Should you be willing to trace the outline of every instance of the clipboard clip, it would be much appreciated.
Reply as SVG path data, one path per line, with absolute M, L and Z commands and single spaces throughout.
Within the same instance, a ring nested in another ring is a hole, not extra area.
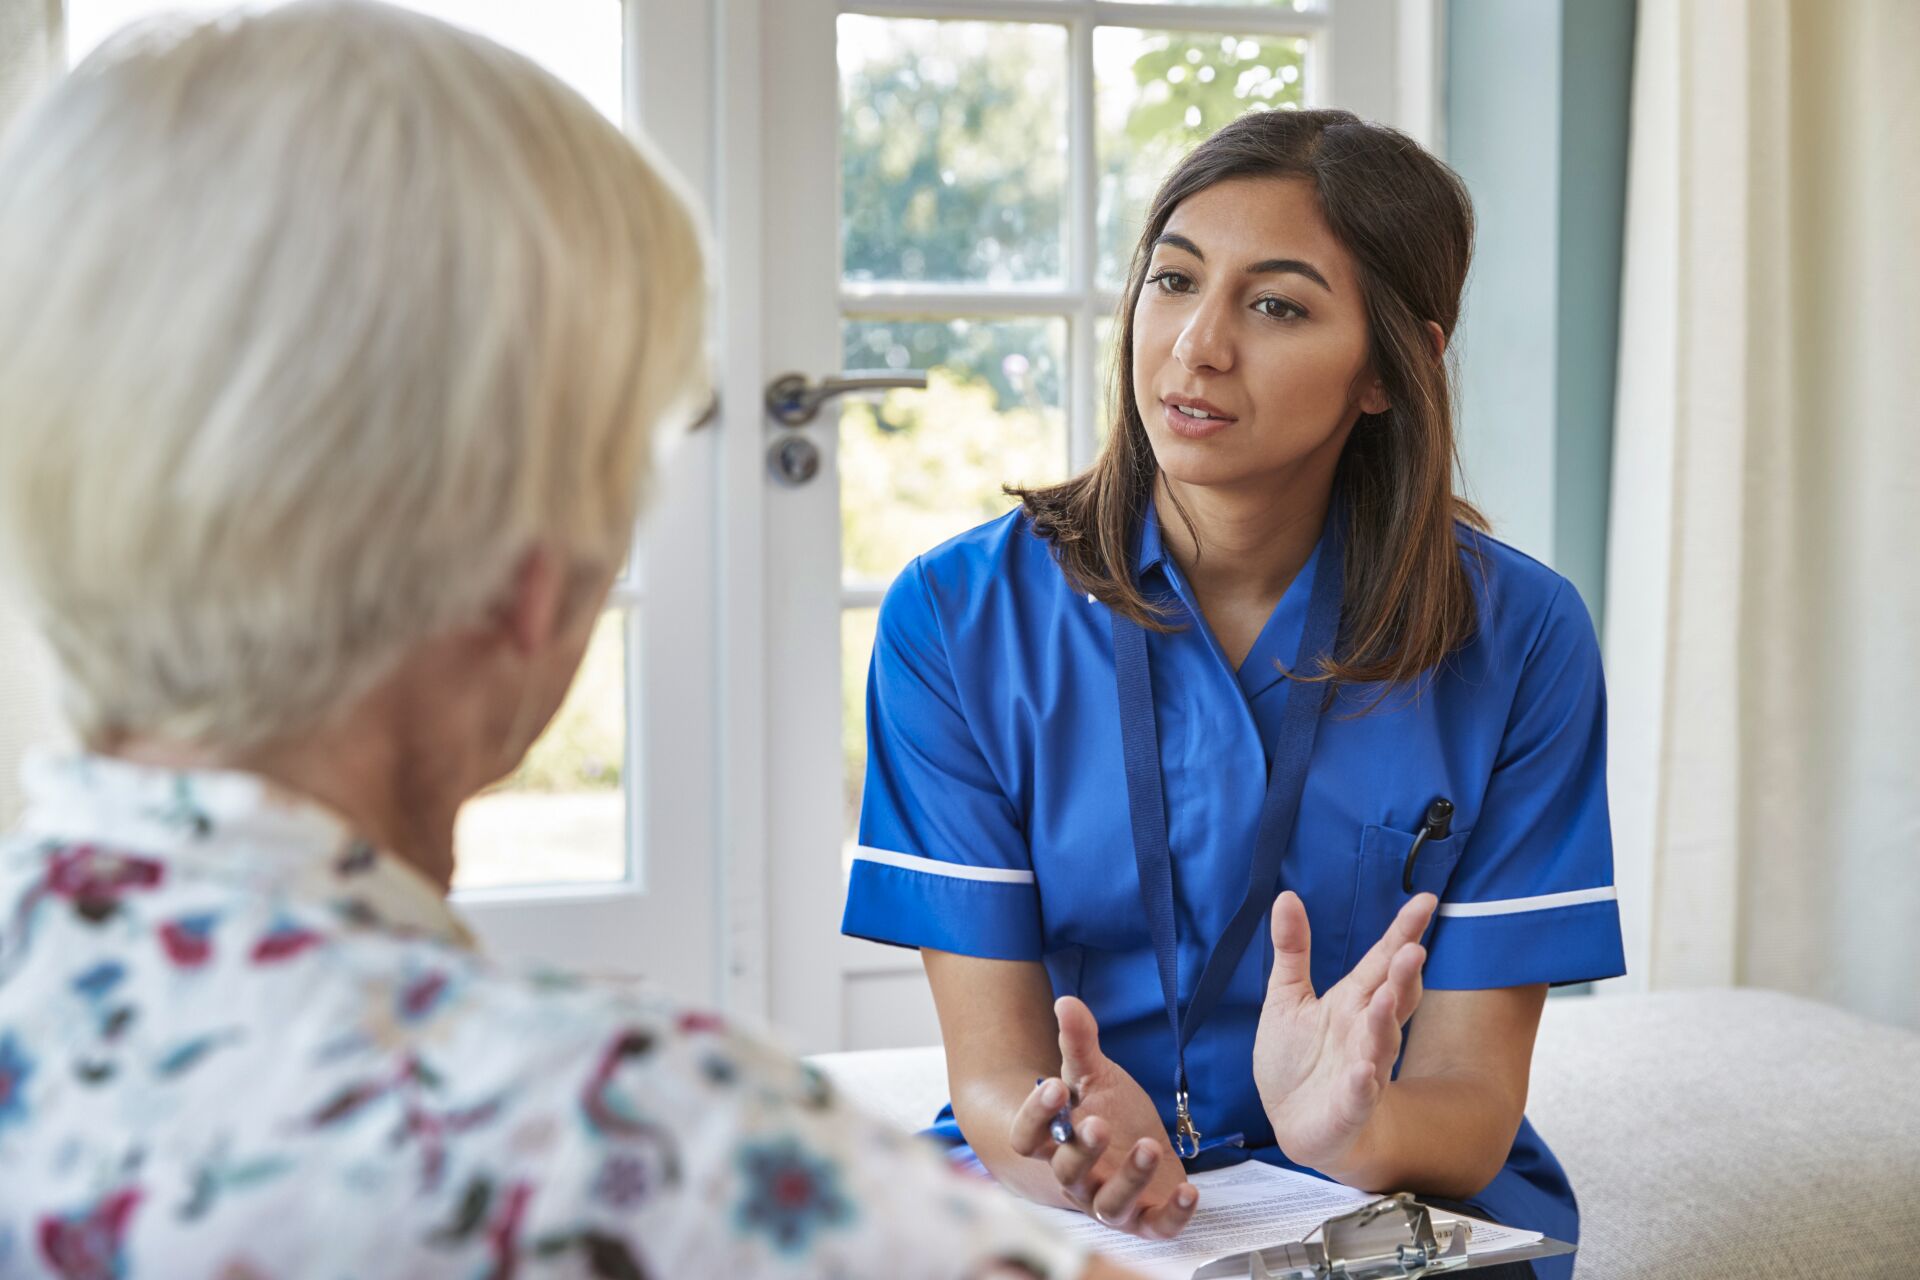
M 1467 1266 L 1470 1223 L 1456 1220 L 1443 1232 L 1436 1232 L 1429 1209 L 1404 1192 L 1365 1205 L 1326 1221 L 1301 1241 L 1227 1256 L 1196 1270 L 1193 1280 L 1412 1280 Z

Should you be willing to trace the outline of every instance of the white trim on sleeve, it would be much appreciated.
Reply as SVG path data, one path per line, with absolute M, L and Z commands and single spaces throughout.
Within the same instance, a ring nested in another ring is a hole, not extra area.
M 1455 917 L 1476 917 L 1518 914 L 1617 899 L 1616 887 L 1608 886 L 1512 899 L 1465 903 L 1441 903 L 1437 915 Z
M 865 861 L 950 878 L 1012 884 L 1035 884 L 1035 874 L 1029 870 L 976 866 L 947 862 L 930 858 L 859 845 L 854 852 L 854 861 Z

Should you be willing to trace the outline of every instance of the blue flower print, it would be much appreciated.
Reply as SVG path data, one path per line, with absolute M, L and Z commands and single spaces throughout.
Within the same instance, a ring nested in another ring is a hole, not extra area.
M 26 1117 L 24 1091 L 25 1083 L 33 1075 L 34 1065 L 15 1035 L 10 1032 L 0 1037 L 0 1131 L 4 1131 L 10 1124 L 23 1123 Z
M 838 1172 L 831 1161 L 812 1156 L 793 1138 L 780 1138 L 766 1143 L 748 1145 L 737 1157 L 747 1183 L 743 1199 L 736 1212 L 736 1223 L 744 1235 L 765 1234 L 780 1253 L 791 1255 L 805 1254 L 816 1232 L 848 1225 L 854 1216 L 852 1205 L 840 1188 Z
M 126 967 L 118 961 L 109 960 L 98 963 L 77 976 L 72 984 L 76 991 L 91 999 L 98 999 L 109 993 L 125 978 Z

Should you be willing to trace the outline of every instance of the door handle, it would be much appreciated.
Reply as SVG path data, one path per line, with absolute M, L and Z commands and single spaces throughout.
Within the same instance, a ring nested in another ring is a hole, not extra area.
M 798 428 L 814 420 L 823 403 L 842 394 L 893 389 L 927 389 L 926 373 L 899 373 L 855 370 L 821 379 L 817 384 L 801 373 L 786 373 L 769 382 L 765 391 L 765 401 L 769 414 L 784 426 Z

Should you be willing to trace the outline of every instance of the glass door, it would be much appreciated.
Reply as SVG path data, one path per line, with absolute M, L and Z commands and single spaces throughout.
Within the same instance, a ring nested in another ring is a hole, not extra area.
M 1336 103 L 1391 121 L 1403 69 L 1398 6 L 1390 0 L 1247 0 L 1207 5 L 1048 0 L 858 2 L 770 0 L 762 7 L 764 162 L 763 282 L 765 374 L 924 373 L 927 388 L 838 401 L 807 427 L 764 426 L 770 449 L 801 437 L 820 465 L 810 479 L 774 476 L 766 504 L 769 639 L 769 1011 L 808 1050 L 933 1043 L 939 1037 L 915 954 L 837 936 L 865 769 L 864 689 L 878 606 L 889 581 L 913 556 L 1012 507 L 1001 486 L 1060 480 L 1092 459 L 1108 421 L 1110 338 L 1131 249 L 1152 191 L 1180 154 L 1239 113 Z

